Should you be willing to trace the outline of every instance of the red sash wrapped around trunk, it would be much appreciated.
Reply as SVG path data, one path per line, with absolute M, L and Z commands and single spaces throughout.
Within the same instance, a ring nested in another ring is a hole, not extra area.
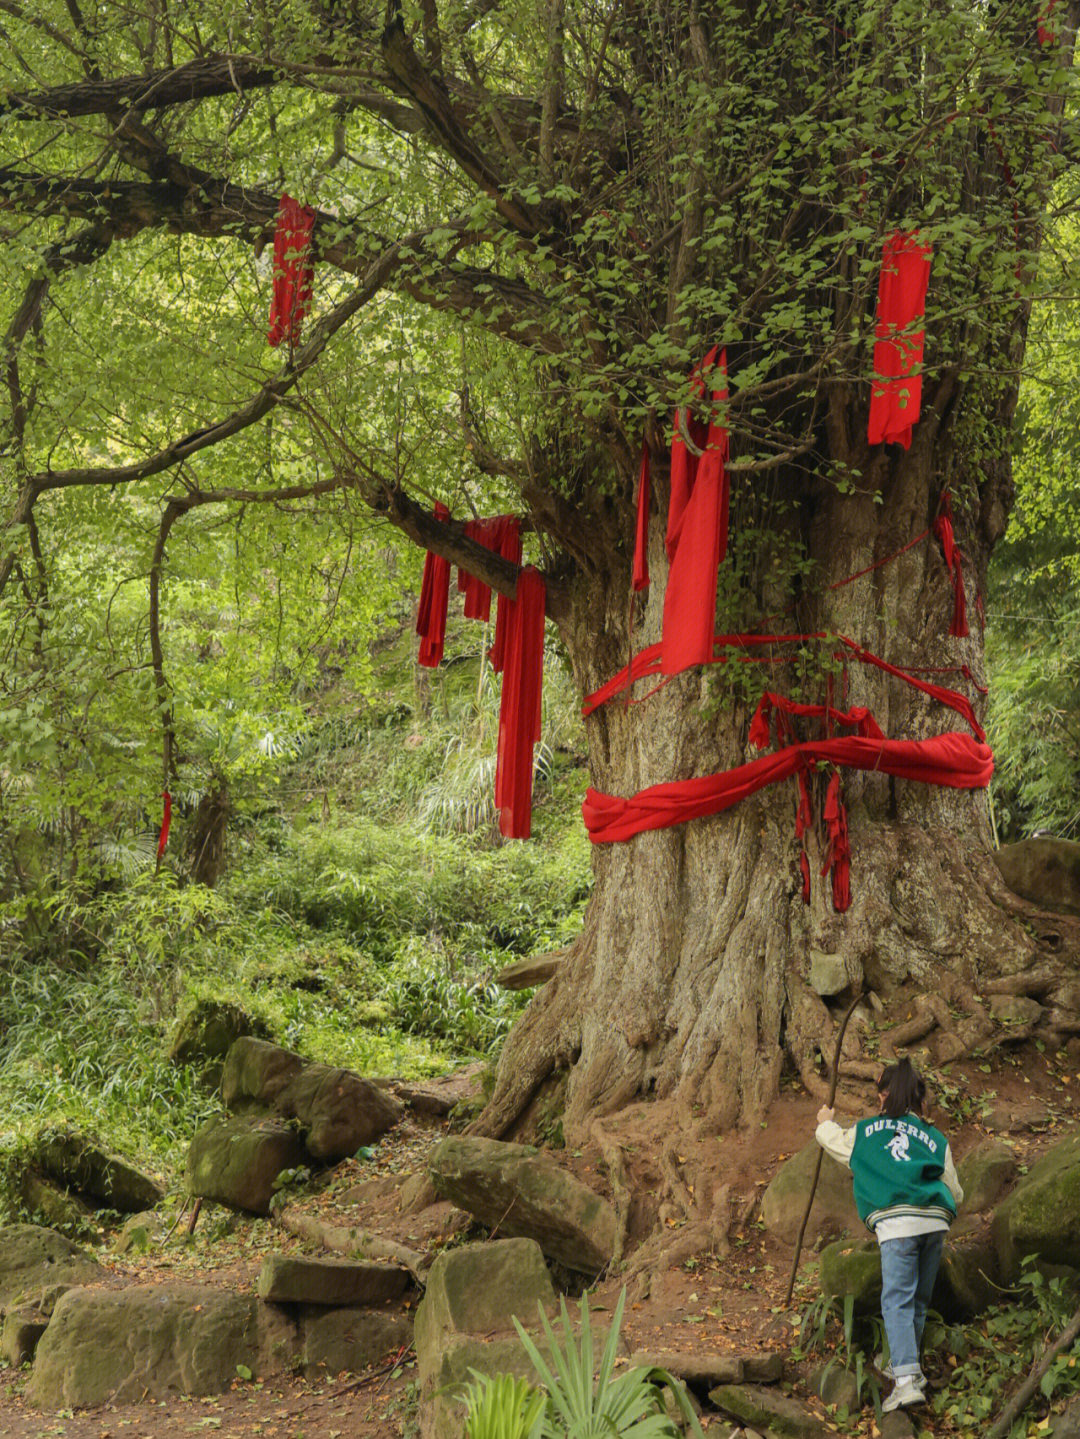
M 449 590 L 450 563 L 444 558 L 428 550 L 425 560 L 415 630 L 420 637 L 419 664 L 433 669 L 441 662 L 444 648 Z M 449 510 L 442 503 L 436 503 L 433 511 L 436 519 L 444 523 L 450 519 Z
M 312 295 L 314 265 L 311 256 L 311 236 L 316 212 L 283 192 L 280 201 L 274 240 L 274 275 L 268 339 L 271 346 L 278 346 L 286 339 L 291 346 L 299 343 L 302 323 L 309 307 Z
M 522 568 L 518 578 L 516 600 L 506 602 L 506 630 L 495 783 L 495 799 L 501 833 L 508 838 L 530 837 L 534 747 L 540 738 L 544 632 L 546 592 L 543 578 L 533 566 Z
M 932 256 L 932 248 L 919 240 L 917 231 L 907 232 L 896 231 L 885 241 L 880 272 L 873 384 L 868 427 L 868 443 L 897 443 L 906 449 L 910 447 L 913 427 L 920 416 L 924 327 L 911 328 L 923 317 Z
M 950 501 L 947 492 L 943 498 L 940 513 L 934 522 L 933 530 L 941 544 L 944 558 L 952 578 L 954 591 L 954 605 L 948 633 L 955 637 L 966 637 L 969 633 L 966 612 L 966 599 L 962 568 L 962 554 L 955 542 Z
M 671 485 L 666 542 L 670 565 L 665 595 L 663 621 L 662 674 L 674 675 L 691 666 L 709 663 L 712 657 L 718 567 L 726 552 L 729 500 L 727 471 L 728 433 L 717 409 L 711 407 L 709 424 L 691 420 L 688 411 L 676 411 L 671 457 Z M 703 396 L 707 377 L 713 374 L 712 397 L 715 402 L 727 402 L 726 354 L 712 348 L 693 377 L 694 393 Z M 702 450 L 700 457 L 691 453 L 683 435 L 684 424 L 696 448 Z
M 651 786 L 626 799 L 588 789 L 582 812 L 593 843 L 625 841 L 644 831 L 664 828 L 690 820 L 721 813 L 763 788 L 797 774 L 804 765 L 820 761 L 893 775 L 903 779 L 960 788 L 985 788 L 994 770 L 991 748 L 965 734 L 950 732 L 925 740 L 884 740 L 859 736 L 844 736 L 796 744 L 723 772 L 684 781 L 672 781 Z

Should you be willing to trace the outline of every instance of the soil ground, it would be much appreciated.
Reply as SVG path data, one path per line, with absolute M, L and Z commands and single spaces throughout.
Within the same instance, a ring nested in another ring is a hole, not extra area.
M 700 1254 L 655 1274 L 647 1293 L 630 1292 L 622 1331 L 631 1351 L 746 1352 L 789 1348 L 798 1339 L 799 1315 L 817 1294 L 814 1253 L 805 1251 L 791 1312 L 783 1311 L 783 1298 L 794 1251 L 762 1230 L 756 1219 L 759 1197 L 778 1166 L 812 1136 L 817 1103 L 796 1084 L 782 1092 L 761 1127 L 711 1139 L 710 1157 L 732 1184 L 734 1223 L 727 1255 Z M 416 1427 L 414 1358 L 397 1354 L 366 1376 L 339 1375 L 315 1382 L 289 1376 L 246 1382 L 238 1378 L 229 1393 L 209 1398 L 54 1412 L 37 1411 L 22 1398 L 26 1374 L 0 1370 L 0 1435 L 10 1439 L 181 1439 L 205 1433 L 289 1439 L 405 1439 Z M 1075 1041 L 1055 1056 L 1027 1046 L 992 1063 L 951 1066 L 944 1092 L 949 1104 L 933 1116 L 948 1132 L 957 1159 L 988 1133 L 1008 1138 L 1022 1165 L 1077 1126 L 1080 1103 L 1080 1045 Z M 409 1117 L 377 1145 L 370 1160 L 348 1160 L 324 1176 L 322 1191 L 301 1200 L 299 1206 L 334 1224 L 359 1224 L 418 1250 L 432 1249 L 464 1237 L 481 1239 L 489 1234 L 444 1203 L 411 1215 L 400 1212 L 399 1184 L 405 1176 L 422 1171 L 427 1152 L 446 1129 L 445 1122 Z M 263 1256 L 272 1250 L 298 1251 L 307 1247 L 270 1220 L 249 1220 L 209 1205 L 190 1239 L 183 1235 L 137 1259 L 110 1258 L 107 1284 L 152 1284 L 181 1279 L 252 1288 Z M 630 1155 L 633 1179 L 648 1182 L 652 1147 L 673 1121 L 664 1104 L 637 1105 L 620 1118 L 619 1140 Z M 559 1158 L 593 1186 L 604 1190 L 607 1181 L 595 1153 L 559 1151 Z M 871 1095 L 854 1083 L 838 1100 L 841 1121 L 868 1110 Z M 590 1290 L 591 1307 L 611 1310 L 624 1280 L 615 1274 Z M 732 1424 L 713 1414 L 702 1422 L 726 1439 Z M 850 1432 L 876 1434 L 870 1410 Z M 923 1427 L 935 1434 L 934 1421 L 924 1417 Z

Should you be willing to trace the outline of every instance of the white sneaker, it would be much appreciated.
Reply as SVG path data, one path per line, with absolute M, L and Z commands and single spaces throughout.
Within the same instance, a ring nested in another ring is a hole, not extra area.
M 923 1385 L 915 1375 L 906 1375 L 897 1379 L 893 1389 L 882 1404 L 882 1413 L 890 1412 L 899 1408 L 922 1404 L 927 1401 Z

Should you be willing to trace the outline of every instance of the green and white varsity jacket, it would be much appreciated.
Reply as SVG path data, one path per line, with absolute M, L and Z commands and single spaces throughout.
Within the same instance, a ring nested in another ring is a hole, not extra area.
M 829 1120 L 819 1125 L 815 1136 L 824 1149 L 852 1170 L 856 1207 L 861 1218 L 872 1231 L 884 1220 L 890 1230 L 907 1227 L 902 1221 L 936 1221 L 934 1227 L 948 1228 L 963 1197 L 946 1138 L 937 1128 L 911 1112 L 899 1118 L 877 1115 L 859 1121 L 847 1131 Z

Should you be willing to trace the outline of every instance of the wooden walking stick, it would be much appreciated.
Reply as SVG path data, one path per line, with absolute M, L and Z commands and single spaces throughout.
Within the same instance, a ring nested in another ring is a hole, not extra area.
M 790 1306 L 804 1238 L 817 1186 L 825 1150 L 819 1148 L 805 1212 L 796 1242 L 795 1251 L 784 1301 L 785 1309 Z M 835 1101 L 839 1072 L 842 1045 L 848 1022 L 863 996 L 861 988 L 843 1016 L 838 1030 L 828 1103 L 827 1107 L 832 1108 Z

